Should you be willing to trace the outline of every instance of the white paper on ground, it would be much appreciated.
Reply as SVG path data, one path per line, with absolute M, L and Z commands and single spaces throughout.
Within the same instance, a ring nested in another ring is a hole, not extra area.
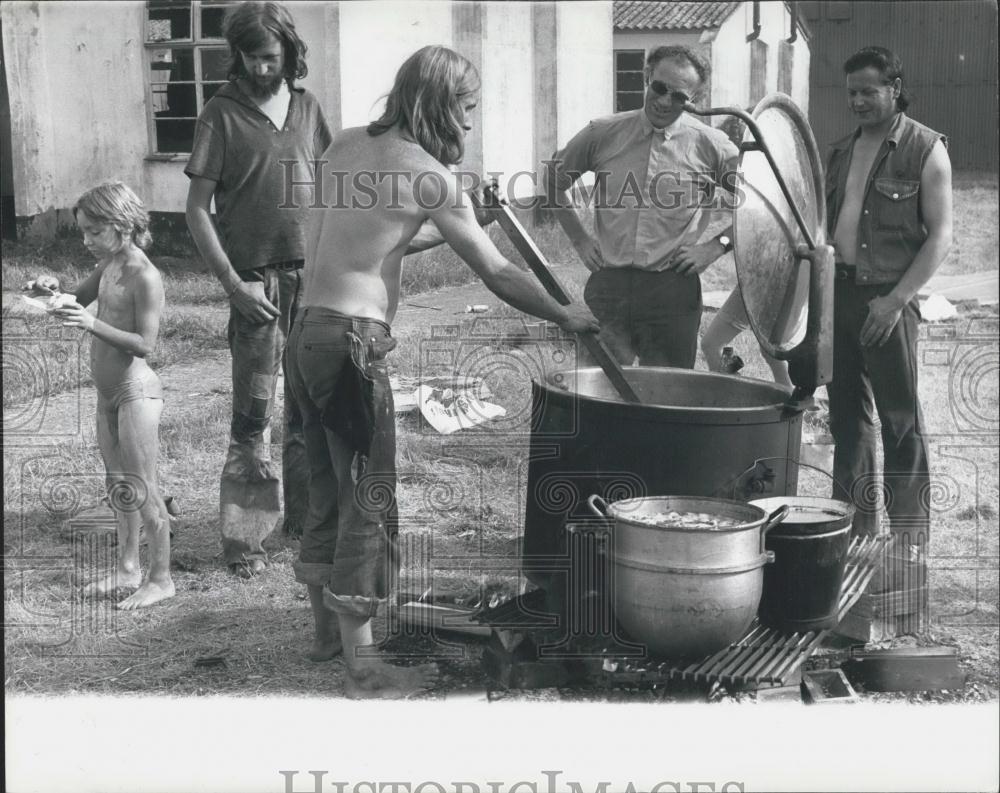
M 426 386 L 419 386 L 415 392 L 415 398 L 423 416 L 434 429 L 442 434 L 451 434 L 459 430 L 470 428 L 506 414 L 505 408 L 497 405 L 485 402 L 466 393 L 448 396 L 448 392 Z
M 920 304 L 920 312 L 924 321 L 934 322 L 946 320 L 957 316 L 957 310 L 953 304 L 941 294 L 933 294 Z

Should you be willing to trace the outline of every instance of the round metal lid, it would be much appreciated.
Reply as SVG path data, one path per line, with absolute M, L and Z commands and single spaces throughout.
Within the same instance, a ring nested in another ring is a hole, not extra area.
M 779 357 L 798 346 L 805 337 L 809 286 L 809 264 L 800 264 L 793 255 L 794 248 L 805 241 L 787 201 L 763 152 L 754 150 L 743 150 L 739 162 L 741 196 L 733 213 L 734 255 L 738 280 L 750 324 L 764 350 Z M 753 117 L 815 244 L 824 243 L 825 199 L 822 168 L 815 139 L 803 113 L 787 95 L 777 93 L 766 96 L 754 109 Z M 747 128 L 743 141 L 754 142 L 754 135 Z
M 778 496 L 751 500 L 749 504 L 758 507 L 769 514 L 785 505 L 789 506 L 789 512 L 783 521 L 768 532 L 768 536 L 788 536 L 797 537 L 824 534 L 833 531 L 838 531 L 851 525 L 855 512 L 855 506 L 849 503 L 829 498 L 801 496 Z

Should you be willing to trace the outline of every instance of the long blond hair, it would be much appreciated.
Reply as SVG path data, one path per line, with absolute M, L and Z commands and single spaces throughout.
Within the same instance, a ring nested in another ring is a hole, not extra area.
M 139 197 L 122 181 L 104 183 L 85 192 L 77 201 L 72 210 L 75 218 L 79 210 L 95 221 L 111 225 L 119 234 L 122 240 L 129 240 L 141 249 L 147 249 L 152 243 L 152 237 L 149 231 L 150 217 Z
M 382 116 L 367 127 L 369 135 L 377 136 L 396 126 L 411 134 L 423 149 L 445 166 L 460 162 L 464 155 L 464 137 L 462 101 L 479 90 L 480 82 L 478 71 L 468 59 L 446 47 L 433 45 L 423 47 L 411 55 L 398 70 Z

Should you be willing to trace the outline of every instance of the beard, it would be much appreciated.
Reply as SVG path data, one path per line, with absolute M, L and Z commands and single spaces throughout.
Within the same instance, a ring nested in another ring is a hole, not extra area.
M 245 81 L 252 96 L 259 99 L 266 99 L 276 95 L 285 79 L 285 75 L 280 73 L 271 77 L 263 78 L 249 75 L 245 77 Z

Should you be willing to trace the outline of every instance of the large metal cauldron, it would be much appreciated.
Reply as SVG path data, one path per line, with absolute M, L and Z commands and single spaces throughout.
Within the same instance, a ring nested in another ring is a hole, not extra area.
M 784 505 L 768 516 L 760 507 L 722 499 L 679 497 L 660 497 L 629 499 L 609 504 L 598 496 L 590 496 L 587 504 L 598 517 L 608 517 L 613 538 L 613 608 L 618 620 L 632 638 L 641 642 L 654 654 L 674 658 L 696 657 L 710 654 L 740 639 L 756 615 L 763 588 L 763 567 L 775 557 L 764 550 L 765 534 L 783 519 L 790 509 Z M 643 520 L 674 511 L 706 513 L 736 524 L 714 528 L 677 525 L 655 525 Z
M 571 563 L 565 527 L 568 522 L 586 523 L 595 521 L 584 503 L 594 493 L 611 502 L 648 496 L 676 495 L 717 497 L 742 501 L 763 495 L 796 495 L 797 465 L 783 461 L 799 457 L 802 413 L 786 406 L 789 392 L 773 383 L 734 376 L 669 368 L 625 367 L 624 373 L 644 404 L 622 403 L 599 368 L 558 371 L 533 384 L 533 407 L 522 566 L 530 581 L 553 591 L 557 600 L 568 590 Z M 754 480 L 748 473 L 759 458 L 780 458 L 768 463 L 774 479 Z

